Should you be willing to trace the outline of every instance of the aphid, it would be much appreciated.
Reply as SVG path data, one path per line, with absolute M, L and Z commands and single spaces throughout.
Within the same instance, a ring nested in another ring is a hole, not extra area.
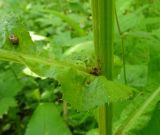
M 100 69 L 97 67 L 93 67 L 90 71 L 89 73 L 96 76 L 100 75 Z
M 9 41 L 14 45 L 19 45 L 19 41 L 18 37 L 13 34 L 9 36 Z

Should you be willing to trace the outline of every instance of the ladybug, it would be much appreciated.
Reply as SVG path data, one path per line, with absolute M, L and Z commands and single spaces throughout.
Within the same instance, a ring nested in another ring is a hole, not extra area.
M 12 43 L 14 45 L 19 45 L 19 38 L 13 34 L 9 36 L 9 40 L 11 44 Z

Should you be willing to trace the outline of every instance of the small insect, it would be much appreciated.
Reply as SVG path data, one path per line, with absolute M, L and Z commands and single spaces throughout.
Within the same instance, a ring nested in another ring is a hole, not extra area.
M 14 45 L 19 45 L 19 41 L 18 37 L 13 34 L 9 36 L 9 41 Z
M 91 82 L 91 80 L 87 80 L 86 83 L 88 86 Z
M 101 72 L 99 68 L 97 67 L 93 67 L 90 71 L 89 73 L 96 76 L 100 75 L 100 71 Z

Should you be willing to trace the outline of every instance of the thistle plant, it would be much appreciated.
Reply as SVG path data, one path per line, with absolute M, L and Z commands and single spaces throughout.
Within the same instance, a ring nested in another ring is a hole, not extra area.
M 112 80 L 113 52 L 113 37 L 114 17 L 114 0 L 92 0 L 92 4 L 93 20 L 94 37 L 95 49 L 96 52 L 98 65 L 101 67 L 102 75 L 104 75 L 108 80 Z M 112 104 L 111 102 L 107 102 L 109 103 L 102 105 L 104 106 L 99 107 L 99 127 L 100 135 L 111 135 L 112 133 Z

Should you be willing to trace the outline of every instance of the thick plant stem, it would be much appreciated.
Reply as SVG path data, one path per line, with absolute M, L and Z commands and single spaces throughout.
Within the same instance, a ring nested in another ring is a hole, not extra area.
M 92 4 L 93 20 L 94 37 L 95 49 L 97 55 L 97 59 L 99 67 L 101 68 L 101 72 L 107 79 L 112 80 L 112 76 L 113 56 L 113 38 L 114 18 L 115 17 L 114 10 L 115 12 L 114 4 L 114 0 L 92 0 Z M 111 135 L 112 133 L 112 103 L 108 103 L 104 105 L 103 104 L 100 108 L 99 106 L 99 129 L 100 135 Z

